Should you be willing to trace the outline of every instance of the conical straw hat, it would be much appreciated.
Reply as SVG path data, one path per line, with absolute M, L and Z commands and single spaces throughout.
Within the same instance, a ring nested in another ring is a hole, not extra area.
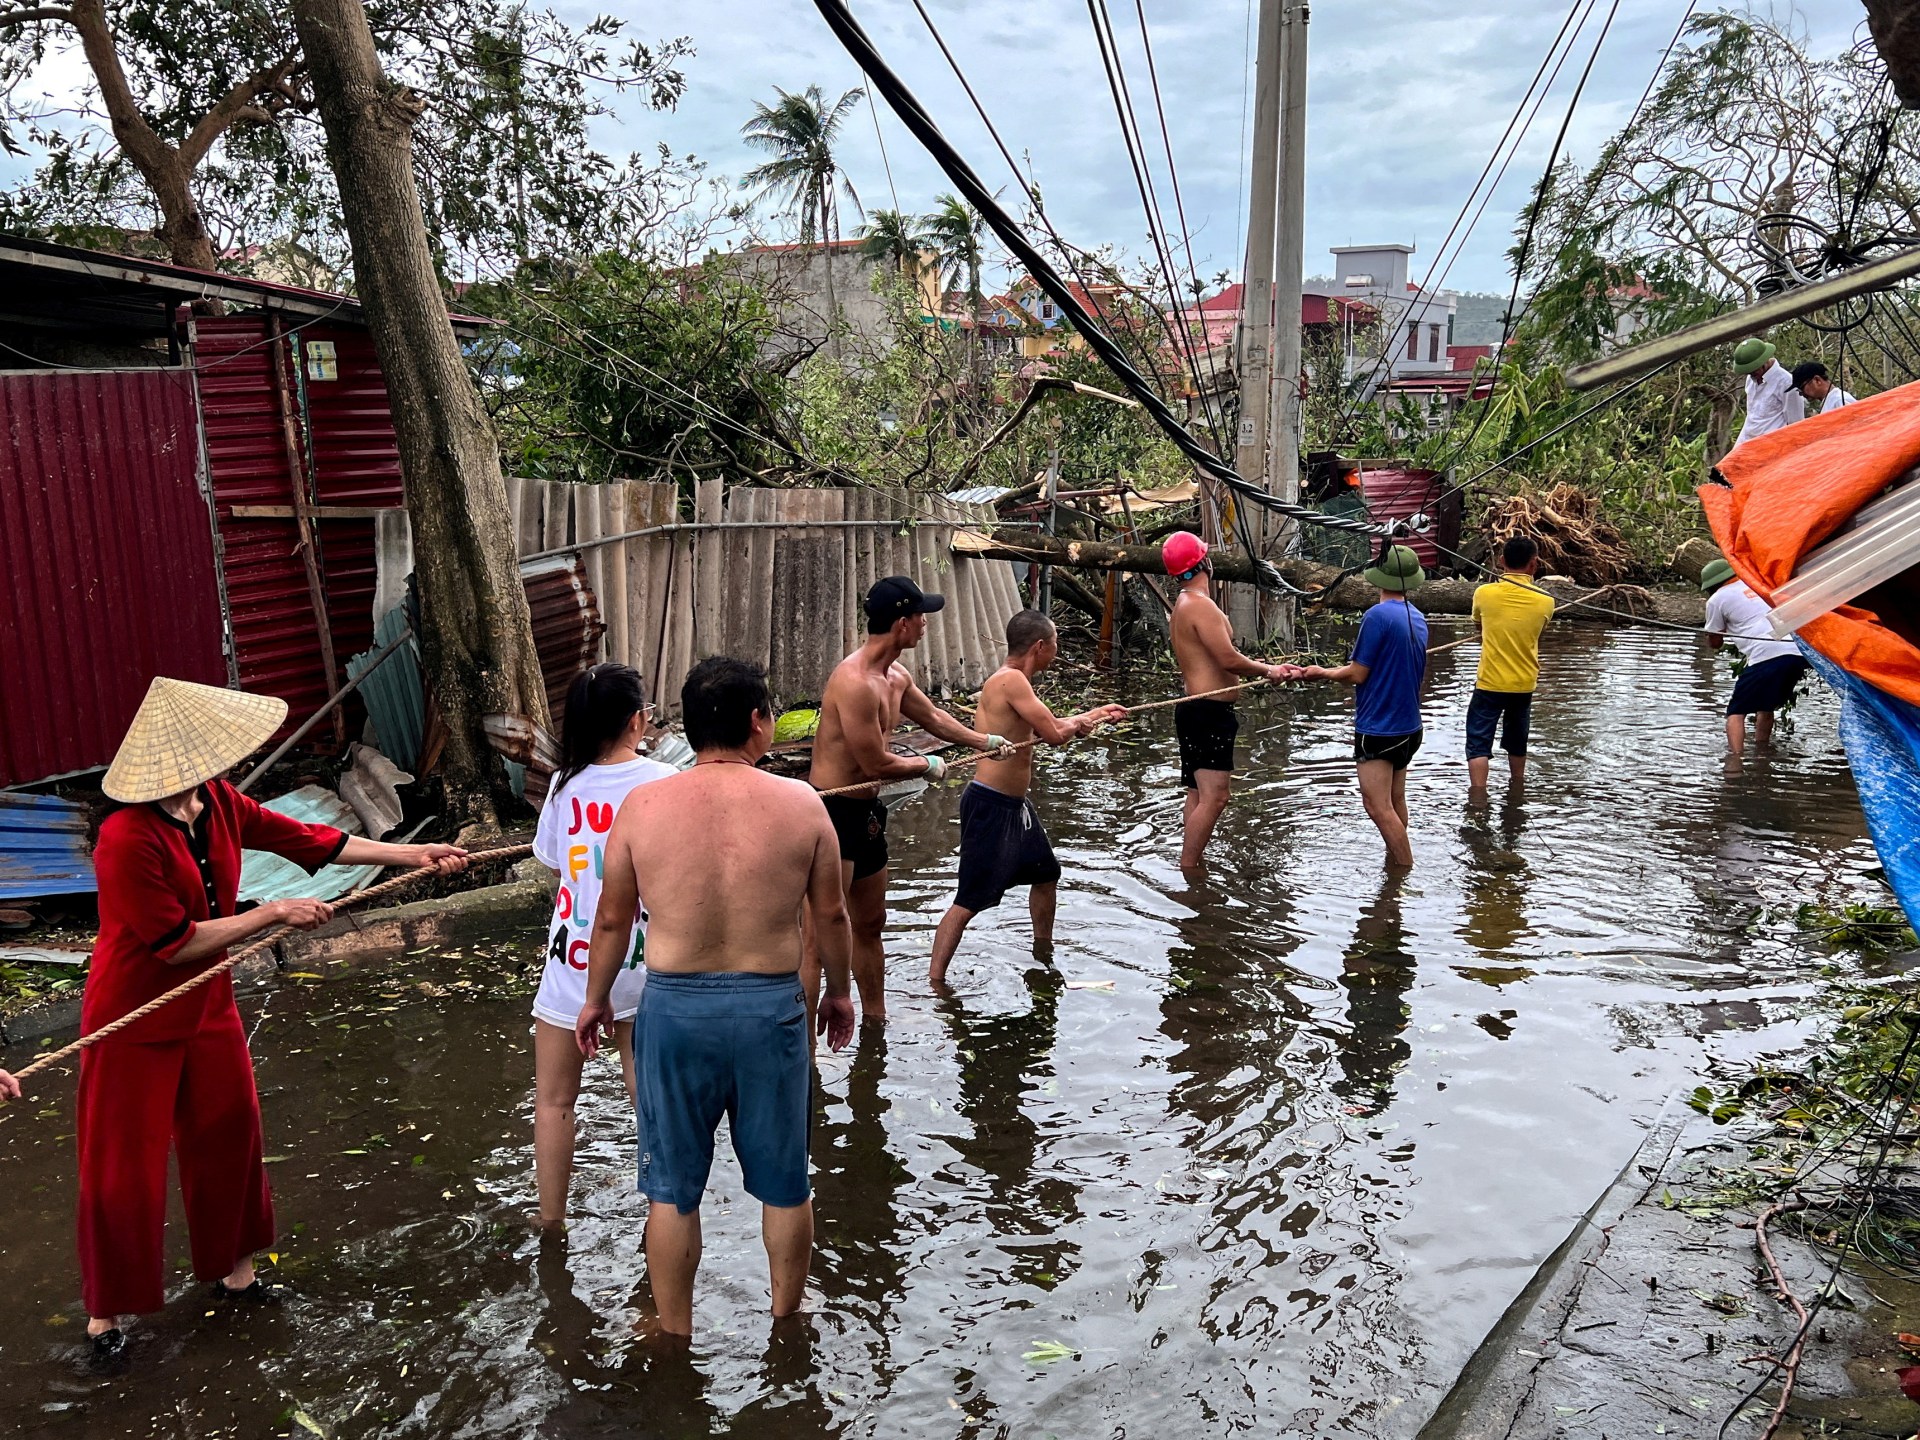
M 283 722 L 289 709 L 285 700 L 162 677 L 155 677 L 102 783 L 106 796 L 125 803 L 144 803 L 187 791 L 223 773 L 262 745 Z

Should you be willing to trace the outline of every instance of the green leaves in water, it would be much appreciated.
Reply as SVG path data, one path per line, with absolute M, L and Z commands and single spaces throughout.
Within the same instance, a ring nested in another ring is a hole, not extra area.
M 1920 943 L 1901 911 L 1892 907 L 1871 905 L 1860 902 L 1848 902 L 1834 909 L 1818 904 L 1803 904 L 1796 910 L 1796 921 L 1803 932 L 1823 943 L 1873 955 L 1914 948 Z
M 1035 1365 L 1047 1365 L 1070 1359 L 1077 1359 L 1080 1352 L 1073 1347 L 1057 1341 L 1034 1341 L 1034 1348 L 1025 1353 L 1023 1357 L 1028 1363 Z

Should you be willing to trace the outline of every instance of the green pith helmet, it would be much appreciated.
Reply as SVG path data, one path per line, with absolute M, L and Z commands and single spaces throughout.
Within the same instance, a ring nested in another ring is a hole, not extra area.
M 1427 578 L 1415 552 L 1407 546 L 1396 545 L 1389 548 L 1377 564 L 1363 571 L 1363 578 L 1370 584 L 1384 591 L 1408 593 L 1419 587 Z
M 1724 557 L 1717 557 L 1702 568 L 1699 584 L 1702 593 L 1710 593 L 1722 585 L 1736 578 L 1735 570 Z
M 1747 375 L 1756 371 L 1776 354 L 1776 347 L 1771 343 L 1755 338 L 1749 338 L 1740 342 L 1735 348 L 1732 355 L 1733 366 L 1737 373 Z

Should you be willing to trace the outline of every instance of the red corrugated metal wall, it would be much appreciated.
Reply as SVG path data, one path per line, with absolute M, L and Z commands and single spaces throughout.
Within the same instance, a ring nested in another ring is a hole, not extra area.
M 184 370 L 0 373 L 0 598 L 9 618 L 0 628 L 0 784 L 15 784 L 107 763 L 155 673 L 220 685 L 227 679 L 209 519 L 199 480 L 192 380 Z
M 402 503 L 399 467 L 384 385 L 368 336 L 355 328 L 312 326 L 274 342 L 264 316 L 195 320 L 193 340 L 208 458 L 218 513 L 235 649 L 242 687 L 287 699 L 293 725 L 319 707 L 330 694 L 293 519 L 235 518 L 234 504 L 292 505 L 294 483 L 269 365 L 280 363 L 301 436 L 300 482 L 318 505 L 397 506 Z M 318 547 L 336 659 L 341 663 L 371 643 L 374 580 L 372 519 L 319 520 Z M 310 380 L 296 371 L 293 340 L 332 342 L 337 356 L 338 380 Z
M 337 379 L 316 380 L 303 363 L 302 384 L 318 505 L 389 507 L 404 504 L 400 462 L 384 378 L 369 333 L 360 328 L 315 325 L 304 328 L 298 337 L 303 357 L 309 344 L 331 343 L 335 350 Z M 321 532 L 335 649 L 341 662 L 370 646 L 374 620 L 371 609 L 376 588 L 373 520 L 322 520 Z

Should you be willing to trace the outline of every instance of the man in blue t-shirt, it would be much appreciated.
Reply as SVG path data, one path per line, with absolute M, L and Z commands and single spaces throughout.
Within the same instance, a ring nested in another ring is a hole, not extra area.
M 1380 600 L 1365 613 L 1349 664 L 1339 667 L 1289 667 L 1289 678 L 1336 681 L 1356 686 L 1354 755 L 1363 805 L 1385 841 L 1389 866 L 1412 866 L 1405 793 L 1406 769 L 1421 743 L 1420 692 L 1425 672 L 1428 630 L 1425 618 L 1407 598 L 1426 578 L 1413 550 L 1393 545 L 1363 577 L 1380 591 Z

